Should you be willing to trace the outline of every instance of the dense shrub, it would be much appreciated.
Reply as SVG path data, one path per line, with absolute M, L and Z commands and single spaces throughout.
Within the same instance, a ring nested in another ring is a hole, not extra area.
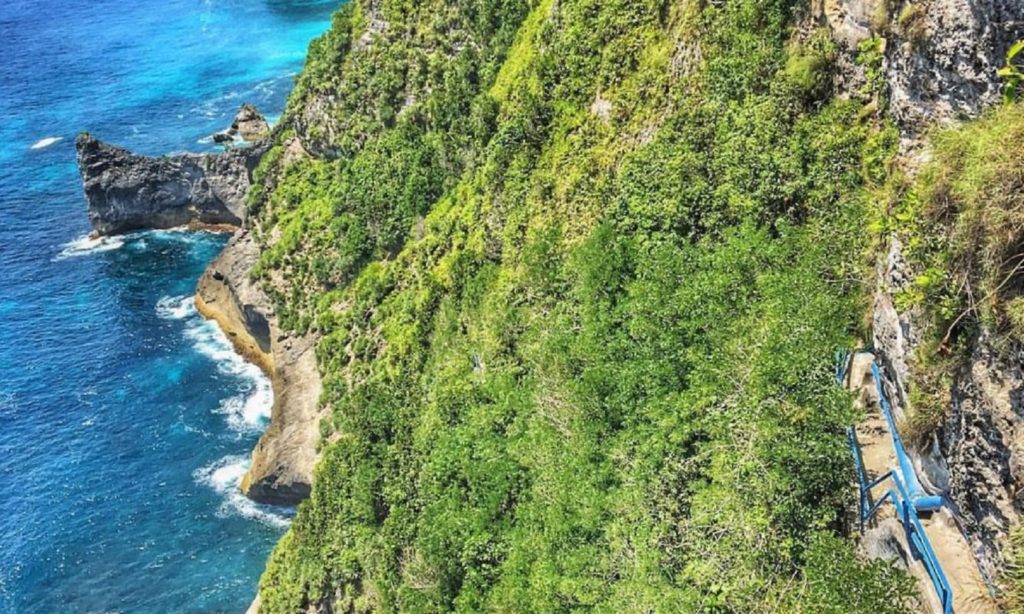
M 312 138 L 325 139 L 332 154 L 279 169 L 279 183 L 261 210 L 261 235 L 268 244 L 262 268 L 292 324 L 317 328 L 329 435 L 311 495 L 273 556 L 260 585 L 265 610 L 292 612 L 327 602 L 337 611 L 395 610 L 414 611 L 901 611 L 908 586 L 889 566 L 859 562 L 843 532 L 843 510 L 853 495 L 844 427 L 855 419 L 849 399 L 833 385 L 828 357 L 854 335 L 863 293 L 857 269 L 868 197 L 892 148 L 891 132 L 867 119 L 858 103 L 830 101 L 820 79 L 826 49 L 790 42 L 793 2 L 740 0 L 704 4 L 624 0 L 426 3 L 354 2 L 338 17 L 335 29 L 315 45 L 289 113 L 299 114 L 326 92 L 337 94 L 338 124 Z M 372 8 L 388 25 L 371 48 L 357 48 Z

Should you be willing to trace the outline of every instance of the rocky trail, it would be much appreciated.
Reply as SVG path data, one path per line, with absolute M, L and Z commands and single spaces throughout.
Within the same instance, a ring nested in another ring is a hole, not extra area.
M 958 614 L 986 614 L 1000 612 L 981 573 L 969 543 L 947 505 L 936 511 L 919 513 L 921 524 L 952 591 L 954 612 Z M 888 423 L 882 413 L 871 367 L 875 358 L 873 354 L 862 352 L 852 358 L 846 382 L 850 390 L 859 392 L 857 403 L 867 410 L 867 415 L 855 428 L 868 484 L 899 465 Z M 921 609 L 937 613 L 943 613 L 943 606 L 934 589 L 932 580 L 921 558 L 910 554 L 912 550 L 894 505 L 886 503 L 866 523 L 864 537 L 865 548 L 872 554 L 892 559 L 898 557 L 905 563 L 908 571 L 917 579 L 921 600 Z M 868 506 L 878 502 L 893 485 L 891 480 L 885 480 L 868 491 Z

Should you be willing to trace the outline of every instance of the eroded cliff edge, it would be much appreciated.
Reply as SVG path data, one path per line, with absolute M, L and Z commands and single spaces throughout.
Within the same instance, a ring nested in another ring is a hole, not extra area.
M 249 232 L 243 229 L 237 232 L 223 252 L 211 264 L 201 278 L 197 287 L 196 306 L 203 315 L 217 322 L 244 356 L 262 367 L 272 380 L 274 395 L 271 422 L 253 452 L 252 463 L 241 485 L 243 492 L 256 501 L 291 506 L 309 496 L 315 462 L 320 414 L 318 405 L 321 383 L 315 355 L 315 336 L 296 336 L 283 332 L 279 326 L 269 299 L 249 275 L 259 256 L 259 247 Z
M 317 451 L 321 380 L 314 351 L 316 339 L 313 335 L 297 336 L 281 331 L 270 300 L 250 275 L 261 250 L 244 226 L 247 218 L 246 200 L 253 182 L 253 172 L 268 148 L 267 141 L 211 154 L 183 154 L 159 157 L 141 156 L 83 133 L 77 140 L 78 162 L 88 206 L 89 220 L 97 235 L 113 235 L 137 230 L 193 226 L 235 231 L 230 242 L 199 279 L 196 297 L 197 309 L 206 317 L 216 321 L 242 356 L 261 367 L 272 381 L 274 394 L 271 422 L 255 448 L 252 463 L 240 486 L 246 495 L 259 502 L 292 506 L 309 495 Z M 246 104 L 240 112 L 251 120 L 255 109 Z
M 867 84 L 863 49 L 875 52 L 888 115 L 899 128 L 902 140 L 899 170 L 912 180 L 932 156 L 926 137 L 929 131 L 977 118 L 1000 103 L 1004 82 L 996 75 L 1014 41 L 1024 38 L 1024 3 L 1012 0 L 936 0 L 929 2 L 887 2 L 883 0 L 817 0 L 811 4 L 816 25 L 827 25 L 841 50 L 834 85 L 838 91 L 853 94 Z M 1024 516 L 1024 408 L 1021 391 L 1024 387 L 1020 347 L 994 344 L 992 331 L 983 327 L 966 344 L 967 357 L 948 381 L 949 410 L 943 424 L 926 438 L 912 441 L 914 461 L 928 488 L 947 497 L 955 505 L 982 571 L 995 583 L 1006 566 L 1008 537 Z M 921 271 L 908 262 L 907 248 L 897 232 L 886 236 L 876 263 L 876 282 L 870 314 L 873 346 L 885 366 L 886 386 L 900 418 L 910 414 L 913 394 L 931 374 L 921 368 L 916 355 L 926 343 L 927 319 L 921 306 L 908 306 L 899 298 L 913 288 Z

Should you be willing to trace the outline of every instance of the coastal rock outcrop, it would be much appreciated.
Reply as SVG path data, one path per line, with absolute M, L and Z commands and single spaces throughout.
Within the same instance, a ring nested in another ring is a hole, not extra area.
M 291 506 L 309 496 L 317 453 L 320 415 L 319 400 L 321 386 L 314 348 L 316 337 L 290 335 L 279 328 L 271 301 L 250 275 L 261 250 L 249 230 L 240 229 L 198 282 L 196 305 L 201 314 L 217 322 L 240 354 L 263 369 L 272 380 L 274 395 L 271 423 L 254 450 L 252 463 L 241 485 L 243 492 L 255 501 Z M 192 225 L 242 227 L 246 219 L 246 199 L 252 183 L 252 172 L 269 146 L 267 142 L 214 154 L 184 154 L 162 157 L 141 156 L 83 134 L 77 138 L 78 160 L 88 204 L 89 220 L 98 235 L 110 235 L 141 229 L 155 229 Z M 244 105 L 231 129 L 246 138 L 265 138 L 267 125 L 252 105 Z
M 89 222 L 99 235 L 117 234 L 139 229 L 168 228 L 194 224 L 239 226 L 244 222 L 246 211 L 245 202 L 251 183 L 252 172 L 266 148 L 265 144 L 213 154 L 184 154 L 160 157 L 141 156 L 122 148 L 102 142 L 84 132 L 76 138 L 77 158 L 88 206 Z
M 321 382 L 315 355 L 315 337 L 290 335 L 279 328 L 270 300 L 256 282 L 251 279 L 250 273 L 259 256 L 259 246 L 247 230 L 238 232 L 218 258 L 213 261 L 199 281 L 196 299 L 197 308 L 203 315 L 216 321 L 242 355 L 261 367 L 272 379 L 274 394 L 271 422 L 254 450 L 251 465 L 241 484 L 242 491 L 255 501 L 281 505 L 293 505 L 306 498 L 310 492 L 319 436 Z
M 235 116 L 231 125 L 228 129 L 213 135 L 214 141 L 218 143 L 232 143 L 238 139 L 250 143 L 256 143 L 266 138 L 271 130 L 268 122 L 255 106 L 249 103 L 244 103 Z

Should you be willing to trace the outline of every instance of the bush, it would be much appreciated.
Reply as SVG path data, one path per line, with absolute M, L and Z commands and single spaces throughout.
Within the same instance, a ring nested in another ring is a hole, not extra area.
M 817 100 L 828 49 L 821 41 L 790 48 L 792 2 L 743 0 L 703 5 L 624 0 L 405 2 L 353 2 L 343 27 L 320 44 L 290 113 L 318 92 L 332 92 L 346 113 L 323 137 L 338 155 L 285 169 L 262 217 L 266 278 L 279 280 L 279 312 L 319 328 L 328 436 L 312 491 L 260 580 L 265 610 L 294 612 L 322 605 L 337 611 L 756 611 L 772 603 L 787 611 L 841 611 L 852 606 L 900 611 L 906 584 L 892 569 L 857 562 L 851 542 L 837 536 L 853 494 L 844 426 L 856 419 L 849 397 L 835 387 L 828 358 L 856 329 L 862 289 L 858 267 L 868 196 L 893 151 L 891 134 L 864 114 L 860 103 Z M 341 43 L 361 33 L 370 6 L 390 26 L 370 48 Z M 684 74 L 673 70 L 673 55 L 683 39 L 699 45 L 703 61 Z M 613 110 L 603 117 L 589 110 L 599 95 Z

